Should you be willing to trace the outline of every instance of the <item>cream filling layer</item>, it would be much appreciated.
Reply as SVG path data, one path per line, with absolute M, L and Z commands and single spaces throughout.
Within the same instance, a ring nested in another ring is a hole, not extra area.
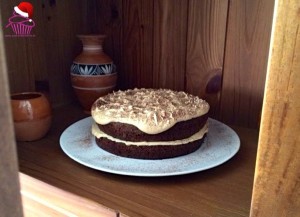
M 208 124 L 206 123 L 204 127 L 196 133 L 193 135 L 191 137 L 180 140 L 170 141 L 154 141 L 150 142 L 144 141 L 138 142 L 126 141 L 115 138 L 107 134 L 100 130 L 96 123 L 93 123 L 92 128 L 92 133 L 95 137 L 99 138 L 103 138 L 103 137 L 115 142 L 123 143 L 127 145 L 144 146 L 149 146 L 168 145 L 180 145 L 189 143 L 198 140 L 202 139 L 206 132 L 207 133 L 208 131 Z

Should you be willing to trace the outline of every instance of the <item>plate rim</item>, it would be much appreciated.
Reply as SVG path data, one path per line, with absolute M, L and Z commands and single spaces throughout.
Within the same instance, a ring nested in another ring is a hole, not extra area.
M 219 166 L 225 163 L 234 157 L 239 151 L 241 146 L 241 142 L 239 137 L 237 133 L 230 127 L 222 122 L 209 117 L 208 120 L 215 122 L 218 124 L 223 125 L 223 127 L 226 127 L 237 140 L 236 146 L 235 150 L 230 153 L 225 160 L 211 165 L 204 168 L 197 168 L 188 170 L 171 172 L 165 173 L 164 172 L 160 173 L 153 173 L 137 172 L 127 171 L 115 170 L 92 165 L 83 161 L 83 160 L 77 158 L 69 153 L 69 152 L 62 143 L 62 139 L 65 134 L 75 125 L 85 121 L 92 121 L 92 117 L 90 116 L 79 120 L 71 124 L 61 133 L 59 141 L 60 147 L 64 153 L 70 158 L 76 162 L 80 164 L 89 168 L 108 173 L 113 174 L 129 176 L 142 177 L 163 177 L 174 176 L 185 175 L 199 172 L 211 169 Z M 132 161 L 139 160 L 143 160 L 141 159 L 128 158 L 115 155 L 106 151 L 102 149 L 102 151 L 105 151 L 108 155 L 112 155 L 116 158 L 121 160 L 125 158 Z M 147 158 L 145 161 L 163 161 L 171 158 L 166 159 L 156 159 L 152 160 Z M 188 157 L 189 153 L 187 155 L 175 157 L 170 159 L 172 159 L 180 158 L 184 157 Z M 203 143 L 207 141 L 207 137 L 206 137 Z M 97 145 L 93 141 L 93 146 Z M 94 138 L 95 137 L 91 134 L 92 137 Z

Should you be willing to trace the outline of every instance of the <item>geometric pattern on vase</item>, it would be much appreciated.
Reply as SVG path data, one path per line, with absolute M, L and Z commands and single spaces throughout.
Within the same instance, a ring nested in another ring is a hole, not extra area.
M 105 75 L 114 73 L 116 71 L 116 67 L 113 63 L 109 64 L 105 64 L 97 65 L 99 64 L 92 65 L 73 63 L 71 66 L 71 72 L 72 74 L 83 75 Z

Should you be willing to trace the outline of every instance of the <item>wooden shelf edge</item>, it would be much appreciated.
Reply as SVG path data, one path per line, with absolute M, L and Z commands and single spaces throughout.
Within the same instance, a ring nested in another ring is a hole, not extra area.
M 116 217 L 120 214 L 116 211 L 108 208 L 95 202 L 63 190 L 55 187 L 46 183 L 24 174 L 19 172 L 19 176 L 21 188 L 21 195 L 22 199 L 24 216 L 41 216 L 47 214 L 51 214 L 57 216 L 91 216 Z

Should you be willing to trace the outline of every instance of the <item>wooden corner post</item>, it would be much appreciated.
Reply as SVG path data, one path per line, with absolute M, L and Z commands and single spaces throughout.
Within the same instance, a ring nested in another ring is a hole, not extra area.
M 275 4 L 272 35 L 266 84 L 259 140 L 251 208 L 250 217 L 266 216 L 273 217 L 294 216 L 292 217 L 300 216 L 300 0 L 278 0 Z
M 2 32 L 0 32 L 0 97 L 1 95 L 0 104 L 0 125 L 1 123 L 0 132 L 0 190 L 1 194 L 0 199 L 0 216 L 6 217 L 7 216 L 14 217 L 18 217 L 22 216 L 22 209 L 20 191 L 18 172 L 18 167 L 16 150 L 14 136 L 10 105 L 9 100 L 9 92 L 7 75 L 6 62 L 4 51 L 4 42 Z M 1 19 L 0 15 L 0 24 L 2 24 Z

